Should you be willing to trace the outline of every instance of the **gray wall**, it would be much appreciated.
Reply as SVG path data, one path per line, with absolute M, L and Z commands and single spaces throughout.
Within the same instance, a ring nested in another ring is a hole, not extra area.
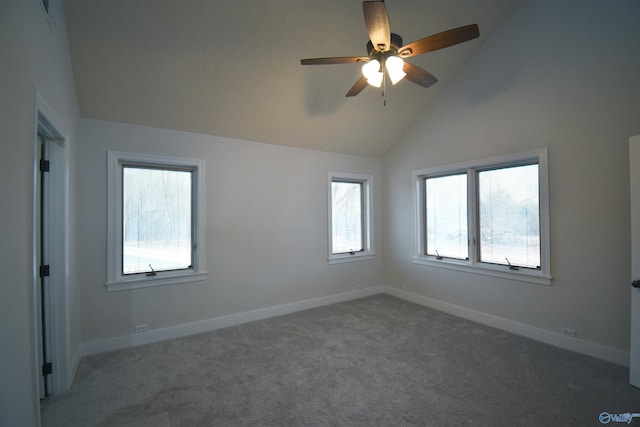
M 4 0 L 0 4 L 0 56 L 2 60 L 0 67 L 0 133 L 2 152 L 0 156 L 0 225 L 0 338 L 2 345 L 0 352 L 0 424 L 7 426 L 24 426 L 37 425 L 39 412 L 35 373 L 34 348 L 33 271 L 32 265 L 33 251 L 32 215 L 33 209 L 34 162 L 33 145 L 35 135 L 33 91 L 37 90 L 70 134 L 67 148 L 73 152 L 78 110 L 73 82 L 62 2 L 52 2 L 57 24 L 50 28 L 38 1 Z M 73 282 L 69 281 L 69 313 L 72 325 L 78 325 L 78 301 Z M 70 347 L 77 348 L 79 344 L 79 329 L 73 326 L 70 335 Z M 69 175 L 73 181 L 74 172 L 72 168 Z M 73 241 L 69 247 L 73 255 Z
M 575 329 L 579 338 L 612 348 L 629 351 L 629 331 L 630 239 L 628 137 L 640 133 L 640 57 L 638 53 L 640 1 L 539 1 L 520 2 L 511 14 L 484 43 L 431 108 L 422 114 L 401 140 L 386 154 L 383 163 L 385 270 L 386 284 L 418 295 L 557 333 L 564 326 Z M 414 210 L 412 194 L 411 170 L 519 152 L 542 147 L 549 149 L 552 287 L 458 272 L 412 264 L 414 245 Z
M 370 174 L 374 176 L 374 223 L 376 235 L 381 235 L 381 160 L 354 156 L 285 147 L 154 128 L 83 119 L 79 126 L 78 173 L 78 232 L 79 274 L 82 296 L 82 341 L 88 343 L 131 334 L 136 324 L 148 324 L 150 331 L 195 322 L 381 285 L 381 255 L 372 260 L 330 266 L 327 261 L 327 205 L 328 171 L 334 171 Z M 202 282 L 118 292 L 105 293 L 106 267 L 106 150 L 200 158 L 206 160 L 206 250 L 208 278 Z M 383 243 L 376 240 L 376 251 L 381 250 Z

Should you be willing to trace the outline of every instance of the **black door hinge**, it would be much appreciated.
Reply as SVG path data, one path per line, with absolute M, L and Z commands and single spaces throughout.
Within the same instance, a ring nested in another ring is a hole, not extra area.
M 48 265 L 41 265 L 39 269 L 39 274 L 41 278 L 50 276 L 50 266 Z
M 43 364 L 42 368 L 42 372 L 43 376 L 48 376 L 46 375 L 52 374 L 52 363 L 48 362 L 50 363 L 47 363 Z
M 40 165 L 39 167 L 41 172 L 49 172 L 50 170 L 50 161 L 42 159 L 40 161 Z

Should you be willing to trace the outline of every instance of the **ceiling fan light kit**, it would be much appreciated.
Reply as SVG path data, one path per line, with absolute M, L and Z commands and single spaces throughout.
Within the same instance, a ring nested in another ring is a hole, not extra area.
M 391 33 L 387 11 L 384 1 L 363 1 L 363 9 L 365 22 L 370 39 L 367 45 L 368 57 L 337 57 L 302 59 L 301 65 L 318 65 L 352 63 L 364 63 L 362 67 L 362 76 L 347 93 L 347 97 L 355 96 L 363 90 L 368 84 L 377 87 L 381 87 L 387 75 L 393 86 L 404 78 L 414 83 L 427 88 L 437 82 L 436 78 L 427 71 L 403 60 L 410 57 L 451 46 L 479 37 L 479 30 L 476 24 L 469 25 L 428 36 L 403 46 L 402 37 L 394 33 Z
M 404 60 L 398 56 L 398 48 L 402 46 L 402 39 L 398 34 L 390 33 L 390 39 L 389 48 L 385 51 L 375 49 L 371 40 L 367 44 L 367 49 L 370 59 L 362 67 L 362 73 L 367 79 L 367 83 L 375 87 L 381 87 L 385 76 L 385 69 L 388 77 L 394 85 L 405 77 L 404 66 Z
M 385 63 L 385 67 L 388 73 L 389 77 L 391 81 L 394 85 L 401 80 L 407 75 L 403 70 L 404 66 L 404 60 L 397 56 L 391 56 L 386 59 Z
M 362 73 L 367 79 L 367 83 L 375 87 L 380 87 L 382 83 L 383 78 L 383 74 L 380 62 L 375 59 L 373 59 L 365 63 L 362 67 Z

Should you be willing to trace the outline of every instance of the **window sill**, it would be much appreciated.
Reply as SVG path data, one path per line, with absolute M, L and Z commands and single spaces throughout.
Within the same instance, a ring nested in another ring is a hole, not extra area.
M 549 286 L 553 277 L 534 270 L 529 271 L 524 269 L 516 271 L 506 271 L 508 267 L 501 268 L 497 266 L 481 265 L 470 265 L 464 261 L 446 260 L 436 260 L 429 257 L 413 256 L 413 263 L 458 271 L 495 277 Z
M 143 288 L 179 284 L 206 280 L 207 272 L 186 272 L 170 273 L 164 274 L 160 273 L 156 276 L 151 277 L 143 276 L 144 277 L 123 278 L 105 283 L 106 291 L 110 292 Z
M 329 264 L 336 264 L 352 262 L 370 260 L 374 259 L 374 253 L 370 252 L 366 252 L 364 253 L 356 253 L 352 255 L 348 254 L 342 255 L 333 255 L 329 256 L 328 261 Z

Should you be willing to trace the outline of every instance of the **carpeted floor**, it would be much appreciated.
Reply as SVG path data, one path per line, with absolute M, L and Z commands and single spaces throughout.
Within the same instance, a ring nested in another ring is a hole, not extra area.
M 550 346 L 385 295 L 379 295 L 189 337 L 84 358 L 71 391 L 47 399 L 42 405 L 42 426 L 147 426 L 156 422 L 173 427 L 204 426 L 576 426 L 602 425 L 598 416 L 604 412 L 615 414 L 640 412 L 640 391 L 628 385 L 628 369 Z M 630 422 L 640 425 L 640 418 Z

